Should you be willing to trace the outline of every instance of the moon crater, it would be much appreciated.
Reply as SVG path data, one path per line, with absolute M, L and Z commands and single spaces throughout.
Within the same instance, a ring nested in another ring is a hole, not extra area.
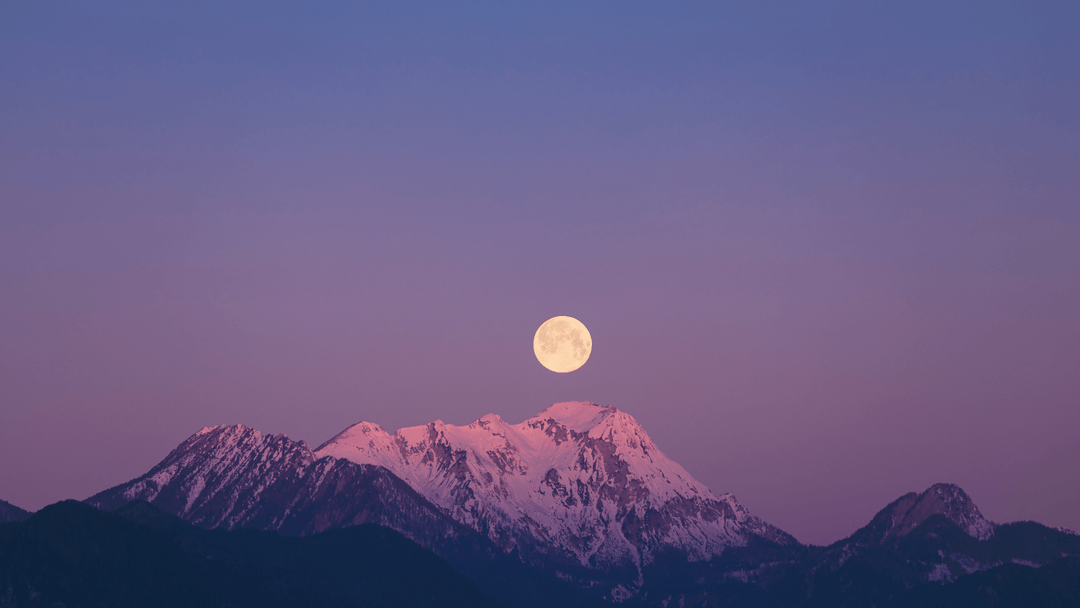
M 558 373 L 568 373 L 580 368 L 588 359 L 591 353 L 592 345 L 591 335 L 585 325 L 573 317 L 565 316 L 558 316 L 547 320 L 538 329 L 534 337 L 534 352 L 538 360 L 545 368 Z

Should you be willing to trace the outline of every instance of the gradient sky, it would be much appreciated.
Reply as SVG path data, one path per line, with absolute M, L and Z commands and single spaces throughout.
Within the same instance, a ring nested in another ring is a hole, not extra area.
M 316 444 L 362 419 L 393 429 L 440 420 L 463 425 L 491 411 L 516 424 L 558 400 L 589 400 L 616 406 L 637 418 L 663 450 L 716 492 L 732 492 L 753 512 L 807 542 L 828 543 L 851 533 L 897 496 L 944 481 L 960 484 L 990 518 L 1080 527 L 1080 15 L 1076 2 L 777 3 L 461 3 L 291 6 L 273 3 L 71 3 L 15 1 L 0 5 L 0 497 L 28 509 L 88 495 L 142 474 L 203 425 L 240 423 Z M 572 375 L 548 373 L 532 356 L 531 337 L 541 322 L 558 314 L 582 319 L 595 339 L 592 359 Z

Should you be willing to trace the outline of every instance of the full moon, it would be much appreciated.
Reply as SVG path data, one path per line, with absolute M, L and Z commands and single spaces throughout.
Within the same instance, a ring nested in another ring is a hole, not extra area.
M 535 333 L 533 347 L 538 361 L 549 370 L 560 373 L 567 373 L 577 370 L 587 361 L 591 353 L 592 343 L 591 336 L 585 325 L 571 316 L 556 316 L 544 322 Z

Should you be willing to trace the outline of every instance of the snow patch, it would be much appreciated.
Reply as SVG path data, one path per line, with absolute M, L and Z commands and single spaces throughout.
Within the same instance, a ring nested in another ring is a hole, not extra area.
M 952 582 L 955 578 L 946 564 L 942 563 L 935 564 L 928 576 L 928 581 L 932 582 L 947 583 Z
M 1015 558 L 1011 560 L 1012 563 L 1033 568 L 1039 568 L 1041 565 L 1031 561 L 1027 560 L 1019 559 Z

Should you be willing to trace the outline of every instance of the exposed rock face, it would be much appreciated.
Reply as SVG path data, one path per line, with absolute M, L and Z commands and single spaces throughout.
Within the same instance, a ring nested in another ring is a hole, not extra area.
M 181 444 L 148 474 L 87 499 L 92 504 L 111 510 L 139 498 L 206 528 L 273 530 L 298 536 L 368 522 L 392 527 L 444 558 L 504 604 L 530 607 L 584 605 L 595 599 L 651 605 L 701 605 L 725 597 L 751 605 L 851 607 L 883 604 L 914 586 L 941 584 L 1007 563 L 1038 567 L 1080 552 L 1080 537 L 1028 522 L 998 525 L 988 521 L 960 487 L 943 483 L 896 499 L 851 536 L 828 547 L 807 547 L 748 513 L 731 495 L 714 495 L 661 452 L 632 417 L 614 408 L 578 402 L 558 404 L 519 424 L 507 424 L 494 414 L 462 427 L 436 422 L 390 434 L 370 422 L 353 425 L 313 452 L 306 444 L 237 425 L 203 429 Z
M 937 587 L 973 574 L 997 568 L 1003 564 L 1042 567 L 1080 551 L 1080 539 L 1033 522 L 998 524 L 988 521 L 962 489 L 952 484 L 936 484 L 923 492 L 905 494 L 878 512 L 872 520 L 849 537 L 824 548 L 811 548 L 815 554 L 800 577 L 806 585 L 800 597 L 788 601 L 794 605 L 836 608 L 891 605 L 916 605 L 896 602 L 910 590 L 924 586 Z
M 911 493 L 905 495 L 882 510 L 875 518 L 875 522 L 881 519 L 887 525 L 879 527 L 878 532 L 883 534 L 877 542 L 882 542 L 889 538 L 905 535 L 917 527 L 932 515 L 941 514 L 956 524 L 969 535 L 978 540 L 987 540 L 994 535 L 995 524 L 984 518 L 978 508 L 963 490 L 956 485 L 940 483 L 934 485 L 921 494 Z
M 357 464 L 328 457 L 318 458 L 303 441 L 296 442 L 283 435 L 271 436 L 241 425 L 204 428 L 177 447 L 163 461 L 141 477 L 93 496 L 86 502 L 105 509 L 114 509 L 138 498 L 205 528 L 273 530 L 297 536 L 364 523 L 374 523 L 390 527 L 434 549 L 452 542 L 455 537 L 472 532 L 451 519 L 384 468 Z
M 846 539 L 839 541 L 828 548 L 819 567 L 837 569 L 853 556 L 874 551 L 885 545 L 895 545 L 935 515 L 942 516 L 957 527 L 973 541 L 986 541 L 994 536 L 995 524 L 985 519 L 977 507 L 962 489 L 955 485 L 938 483 L 920 494 L 912 492 L 902 496 L 879 511 L 869 523 Z M 942 560 L 936 560 L 929 575 L 930 579 L 942 575 Z M 970 571 L 985 569 L 984 565 L 976 564 L 970 560 L 965 562 L 965 568 Z M 938 558 L 946 558 L 943 552 Z
M 799 545 L 791 536 L 753 516 L 729 494 L 716 496 L 663 454 L 631 416 L 612 407 L 577 402 L 556 404 L 521 424 L 511 426 L 492 413 L 463 428 L 438 422 L 389 434 L 377 425 L 362 422 L 347 429 L 315 451 L 282 435 L 270 436 L 241 425 L 205 428 L 189 438 L 147 474 L 87 499 L 90 504 L 112 509 L 139 498 L 205 528 L 254 528 L 300 535 L 362 523 L 379 523 L 399 531 L 451 561 L 453 552 L 498 551 L 609 599 L 633 597 L 644 582 L 642 568 L 660 554 L 701 562 L 753 540 L 794 547 Z
M 706 560 L 733 546 L 744 546 L 752 536 L 783 544 L 797 544 L 791 536 L 751 515 L 730 493 L 716 496 L 673 461 L 666 457 L 632 416 L 617 409 L 584 402 L 558 403 L 520 424 L 508 424 L 492 413 L 464 427 L 437 421 L 424 426 L 404 428 L 391 435 L 378 425 L 362 422 L 352 426 L 318 448 L 315 454 L 384 466 L 460 522 L 478 530 L 508 551 L 517 549 L 526 561 L 544 561 L 556 556 L 570 557 L 584 566 L 608 570 L 638 571 L 658 553 L 677 548 L 692 560 Z

